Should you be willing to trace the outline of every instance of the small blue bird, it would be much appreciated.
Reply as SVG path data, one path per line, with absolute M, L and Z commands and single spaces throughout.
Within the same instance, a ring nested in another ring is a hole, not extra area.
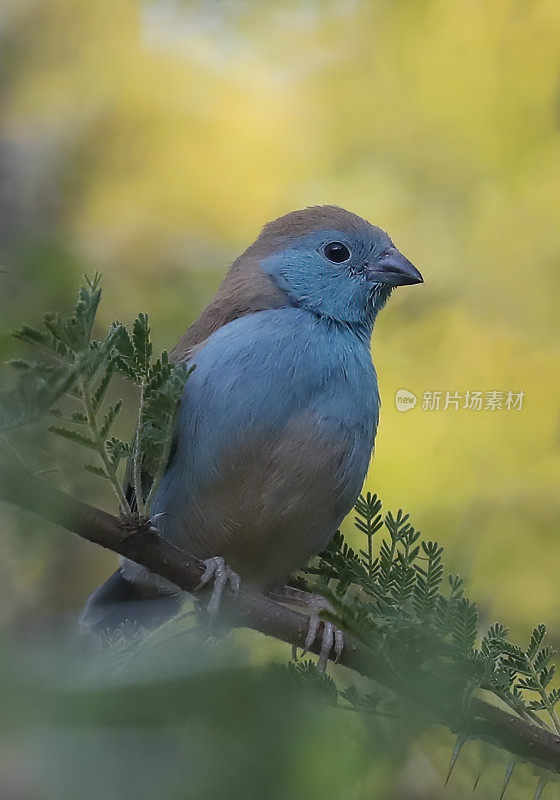
M 213 611 L 219 602 L 226 580 L 235 588 L 239 577 L 246 587 L 263 592 L 282 588 L 291 574 L 324 548 L 354 504 L 366 476 L 377 428 L 380 403 L 377 380 L 369 348 L 375 318 L 396 286 L 422 282 L 421 274 L 396 248 L 387 234 L 358 216 L 333 205 L 296 210 L 266 225 L 257 240 L 235 261 L 214 297 L 174 350 L 173 357 L 197 365 L 186 383 L 177 426 L 177 445 L 153 503 L 152 514 L 163 537 L 208 564 L 203 582 L 214 578 Z M 82 620 L 92 628 L 112 627 L 128 617 L 153 626 L 177 611 L 181 599 L 175 587 L 128 560 L 89 600 Z M 309 641 L 319 626 L 316 618 Z

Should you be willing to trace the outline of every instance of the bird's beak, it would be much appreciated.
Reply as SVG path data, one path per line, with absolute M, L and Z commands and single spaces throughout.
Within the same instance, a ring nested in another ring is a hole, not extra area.
M 392 286 L 398 286 L 421 283 L 423 282 L 423 278 L 421 274 L 408 259 L 393 246 L 385 250 L 367 269 L 368 276 L 372 281 L 388 284 Z

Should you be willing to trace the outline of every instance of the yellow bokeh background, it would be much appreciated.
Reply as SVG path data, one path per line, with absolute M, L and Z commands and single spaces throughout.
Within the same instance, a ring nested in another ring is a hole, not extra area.
M 130 319 L 139 309 L 149 311 L 157 343 L 169 348 L 209 298 L 232 258 L 254 238 L 262 223 L 293 208 L 324 202 L 346 206 L 385 228 L 425 275 L 424 287 L 399 290 L 378 322 L 373 348 L 384 401 L 375 459 L 367 484 L 391 507 L 404 506 L 425 534 L 446 544 L 449 566 L 464 573 L 486 612 L 524 626 L 539 617 L 560 626 L 557 560 L 560 389 L 557 327 L 560 254 L 558 203 L 560 172 L 557 35 L 560 11 L 556 2 L 382 2 L 180 3 L 95 0 L 12 1 L 4 4 L 3 136 L 13 165 L 6 199 L 16 220 L 5 235 L 4 264 L 16 275 L 2 285 L 6 307 L 4 332 L 21 319 L 70 302 L 80 272 L 100 269 L 104 275 L 103 320 Z M 421 410 L 424 391 L 525 391 L 522 411 Z M 403 387 L 419 396 L 417 408 L 404 414 L 395 409 L 394 394 Z
M 374 462 L 366 484 L 391 508 L 403 507 L 426 536 L 444 543 L 448 568 L 462 573 L 485 621 L 504 620 L 516 633 L 541 620 L 549 623 L 553 639 L 560 641 L 559 533 L 560 423 L 560 228 L 559 219 L 560 169 L 560 6 L 556 0 L 416 0 L 316 0 L 272 2 L 148 0 L 4 0 L 0 15 L 2 65 L 0 101 L 4 186 L 0 192 L 2 266 L 14 274 L 0 283 L 2 356 L 15 352 L 7 332 L 23 319 L 35 322 L 44 310 L 69 307 L 82 272 L 104 272 L 103 324 L 147 310 L 158 346 L 170 348 L 211 296 L 232 259 L 251 242 L 264 222 L 295 208 L 327 202 L 345 206 L 385 228 L 426 277 L 424 286 L 399 289 L 378 321 L 372 344 L 383 403 Z M 6 528 L 2 619 L 10 626 L 32 607 L 76 609 L 113 564 L 112 557 L 50 529 L 44 533 L 52 545 L 21 549 L 21 520 Z M 422 410 L 423 392 L 524 391 L 522 410 Z M 64 475 L 61 483 L 111 507 L 112 498 L 86 476 Z M 403 414 L 395 408 L 395 392 L 403 387 L 418 396 L 416 408 Z M 53 444 L 51 459 L 65 459 Z

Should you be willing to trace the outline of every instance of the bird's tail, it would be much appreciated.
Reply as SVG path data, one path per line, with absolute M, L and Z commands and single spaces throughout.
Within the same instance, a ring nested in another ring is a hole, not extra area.
M 92 593 L 88 599 L 80 618 L 80 625 L 83 630 L 97 633 L 112 632 L 124 623 L 135 623 L 144 628 L 155 628 L 177 613 L 181 604 L 181 595 L 165 593 L 154 587 L 140 586 L 125 579 L 118 568 L 108 580 Z

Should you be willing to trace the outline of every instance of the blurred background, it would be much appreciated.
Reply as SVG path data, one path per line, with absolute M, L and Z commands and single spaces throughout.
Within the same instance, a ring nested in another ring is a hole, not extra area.
M 82 273 L 103 272 L 102 324 L 118 319 L 128 324 L 139 311 L 148 311 L 157 345 L 170 349 L 211 296 L 233 258 L 251 242 L 265 222 L 295 208 L 327 202 L 347 207 L 384 228 L 424 275 L 424 287 L 399 290 L 377 322 L 373 345 L 383 404 L 374 462 L 366 484 L 392 509 L 403 507 L 426 536 L 445 544 L 448 569 L 461 572 L 486 621 L 501 619 L 518 635 L 544 620 L 560 645 L 559 543 L 560 415 L 560 227 L 558 217 L 560 174 L 560 7 L 555 0 L 415 0 L 278 0 L 274 3 L 239 0 L 1 0 L 0 11 L 0 268 L 0 355 L 3 360 L 20 352 L 9 332 L 22 321 L 37 323 L 45 311 L 71 308 Z M 114 557 L 5 506 L 1 509 L 0 624 L 6 642 L 60 614 L 73 618 L 91 590 L 114 568 Z M 369 742 L 356 737 L 358 751 L 330 763 L 340 782 L 324 779 L 323 797 L 437 797 L 449 752 L 436 746 L 408 757 L 402 769 L 367 767 Z M 74 456 L 63 444 L 33 432 L 35 456 L 46 468 L 60 470 L 59 486 L 113 510 L 112 496 L 88 474 L 72 468 Z M 525 393 L 521 410 L 444 408 L 446 392 L 464 394 L 468 391 Z M 236 645 L 250 659 L 286 658 L 285 649 L 249 635 Z M 339 734 L 319 747 L 301 736 L 300 775 L 311 760 L 320 776 L 320 757 L 338 746 Z M 417 396 L 417 405 L 405 414 L 395 407 L 395 393 L 403 387 Z M 272 796 L 316 795 L 317 784 L 295 783 Z M 423 410 L 424 392 L 442 392 L 440 410 Z M 129 796 L 109 775 L 104 798 Z M 361 794 L 351 794 L 347 771 L 360 774 Z M 53 797 L 76 796 L 56 783 Z M 175 787 L 165 797 L 192 796 Z M 413 789 L 401 789 L 409 769 Z M 453 796 L 463 797 L 459 778 Z

